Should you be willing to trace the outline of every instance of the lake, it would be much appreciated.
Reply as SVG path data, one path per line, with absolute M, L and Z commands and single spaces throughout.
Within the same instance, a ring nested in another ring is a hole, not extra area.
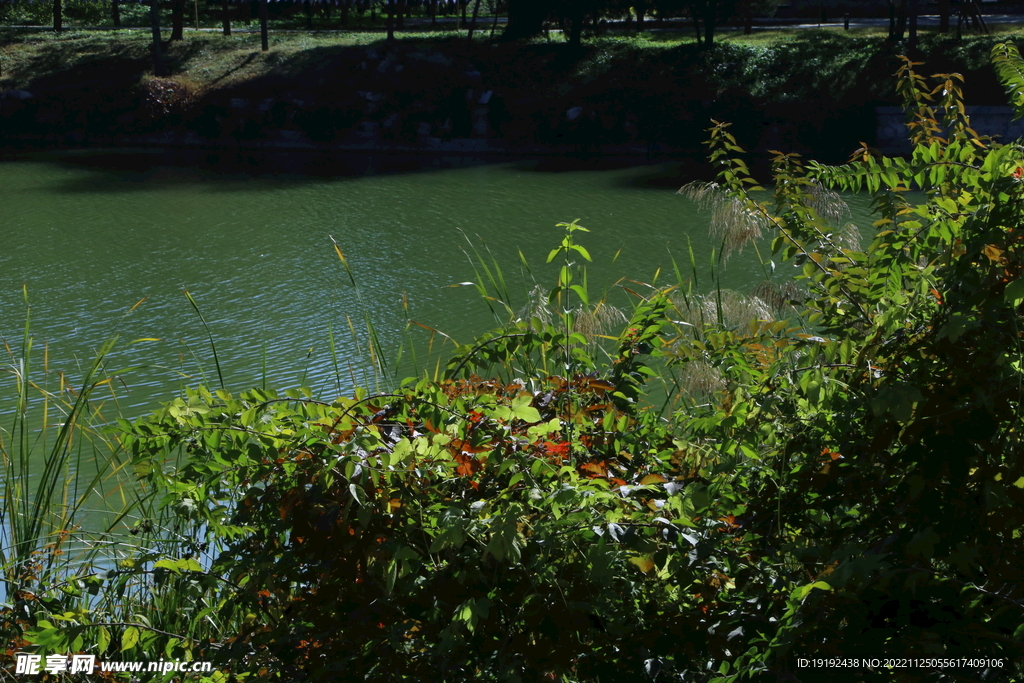
M 0 334 L 9 351 L 0 348 L 0 437 L 14 457 L 28 449 L 28 459 L 7 473 L 15 478 L 40 476 L 45 448 L 32 433 L 26 450 L 16 446 L 14 370 L 19 364 L 29 298 L 34 345 L 31 377 L 53 392 L 60 387 L 62 373 L 77 387 L 99 348 L 115 334 L 119 341 L 106 360 L 106 371 L 115 376 L 99 421 L 142 416 L 190 386 L 220 384 L 206 328 L 184 293 L 189 291 L 205 319 L 228 391 L 260 387 L 281 390 L 305 385 L 326 400 L 351 393 L 355 384 L 385 391 L 391 384 L 375 374 L 368 352 L 366 318 L 371 319 L 394 379 L 423 372 L 451 351 L 437 334 L 432 356 L 424 358 L 430 333 L 407 322 L 409 318 L 466 344 L 496 323 L 475 287 L 457 285 L 478 279 L 467 255 L 475 249 L 494 259 L 505 274 L 513 310 L 523 306 L 536 282 L 550 288 L 557 272 L 543 261 L 564 235 L 556 223 L 577 220 L 591 231 L 577 235 L 594 259 L 588 270 L 592 301 L 604 291 L 612 303 L 628 305 L 630 297 L 615 283 L 627 279 L 675 283 L 673 256 L 686 278 L 691 274 L 689 246 L 697 259 L 697 291 L 711 291 L 712 242 L 708 235 L 708 216 L 675 191 L 702 168 L 688 161 L 646 165 L 528 161 L 486 164 L 466 158 L 416 158 L 181 151 L 93 150 L 23 155 L 0 160 Z M 101 533 L 114 521 L 124 489 L 120 473 L 95 486 L 74 522 L 84 530 L 72 545 L 86 552 L 100 539 L 127 541 L 123 527 L 138 518 L 132 513 L 109 538 Z M 765 276 L 753 249 L 733 256 L 719 276 L 722 287 L 748 291 Z M 107 465 L 107 451 L 83 448 L 68 466 L 73 500 L 85 491 L 78 487 Z M 851 198 L 852 218 L 862 229 L 870 225 L 866 198 Z M 356 287 L 336 254 L 332 237 L 346 256 Z M 38 410 L 27 418 L 30 430 L 40 426 Z M 416 366 L 407 348 L 410 337 L 418 349 Z M 51 424 L 60 424 L 62 414 L 51 409 Z M 403 342 L 407 347 L 400 365 L 394 362 Z
M 185 385 L 219 383 L 205 329 L 183 292 L 191 292 L 213 335 L 226 388 L 235 391 L 254 386 L 282 389 L 306 384 L 326 399 L 350 392 L 353 382 L 373 387 L 376 381 L 368 359 L 365 314 L 369 313 L 389 361 L 394 359 L 410 318 L 465 343 L 494 324 L 489 310 L 473 287 L 452 285 L 477 279 L 465 252 L 471 245 L 490 251 L 505 273 L 515 308 L 523 304 L 534 280 L 550 287 L 555 271 L 542 263 L 562 235 L 555 223 L 577 219 L 591 231 L 580 238 L 595 260 L 590 267 L 590 292 L 609 290 L 611 300 L 627 301 L 614 283 L 623 277 L 650 282 L 660 267 L 659 283 L 673 283 L 672 256 L 689 275 L 688 243 L 698 260 L 698 289 L 709 290 L 712 245 L 707 233 L 708 217 L 674 191 L 690 177 L 688 162 L 633 166 L 609 163 L 532 161 L 484 164 L 472 159 L 381 157 L 286 153 L 259 155 L 222 151 L 92 150 L 12 156 L 0 163 L 3 244 L 0 250 L 0 333 L 14 349 L 25 324 L 24 286 L 31 304 L 31 325 L 37 349 L 49 345 L 48 365 L 75 379 L 98 347 L 114 333 L 120 336 L 108 366 L 121 376 L 120 411 L 134 417 L 173 397 Z M 752 249 L 731 258 L 720 280 L 723 287 L 748 291 L 764 274 Z M 866 201 L 855 198 L 852 219 L 862 228 L 869 226 Z M 335 252 L 332 237 L 343 251 L 359 288 L 353 287 Z M 415 373 L 407 353 L 397 376 Z M 416 326 L 413 337 L 425 346 L 428 332 Z M 521 267 L 520 251 L 531 268 Z

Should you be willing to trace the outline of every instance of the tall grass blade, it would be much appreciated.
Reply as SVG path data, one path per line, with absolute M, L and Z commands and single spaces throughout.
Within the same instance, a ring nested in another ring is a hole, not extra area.
M 329 349 L 333 365 L 337 394 L 340 396 L 342 392 L 342 388 L 340 376 L 341 374 L 338 359 L 338 353 L 333 328 L 333 323 L 328 323 L 328 333 Z
M 219 382 L 220 388 L 224 389 L 225 385 L 214 339 L 207 323 L 203 315 L 194 298 L 188 290 L 183 290 L 186 297 L 199 317 L 202 324 L 207 334 L 211 347 Z

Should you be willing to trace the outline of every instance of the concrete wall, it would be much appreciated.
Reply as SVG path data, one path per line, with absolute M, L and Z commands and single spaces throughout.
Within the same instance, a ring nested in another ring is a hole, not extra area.
M 779 7 L 776 16 L 783 18 L 792 17 L 819 17 L 823 4 L 828 17 L 832 19 L 847 14 L 856 17 L 889 17 L 889 4 L 887 0 L 791 0 L 784 5 Z
M 995 136 L 998 142 L 1006 143 L 1024 137 L 1024 118 L 1013 121 L 1013 108 L 1006 106 L 966 106 L 972 128 L 981 135 Z M 876 147 L 884 154 L 906 154 L 911 152 L 904 112 L 900 107 L 877 107 L 875 111 L 877 124 Z
M 823 5 L 829 19 L 836 19 L 847 13 L 852 17 L 862 17 L 889 18 L 889 0 L 789 0 L 785 4 L 779 7 L 776 14 L 779 18 L 800 17 L 819 18 Z M 1000 14 L 1005 13 L 1019 14 L 1023 8 L 1020 0 L 982 0 L 982 9 L 985 14 L 992 13 Z M 938 0 L 918 0 L 918 13 L 924 15 L 938 14 Z M 961 3 L 956 0 L 951 0 L 951 7 L 955 17 Z

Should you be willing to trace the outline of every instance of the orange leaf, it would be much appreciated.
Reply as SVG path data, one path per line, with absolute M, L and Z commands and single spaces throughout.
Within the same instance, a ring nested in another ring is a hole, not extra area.
M 483 462 L 479 459 L 459 453 L 455 453 L 454 458 L 459 464 L 455 471 L 458 475 L 469 478 L 473 476 L 483 468 Z
M 983 253 L 993 262 L 999 262 L 1002 257 L 1002 250 L 994 245 L 986 245 L 983 249 Z
M 837 560 L 826 566 L 824 570 L 817 575 L 816 579 L 819 579 L 823 577 L 827 576 L 833 572 L 839 563 Z
M 564 457 L 568 456 L 572 445 L 568 442 L 563 442 L 557 443 L 550 441 L 545 441 L 544 444 L 546 450 L 549 455 L 552 455 Z
M 612 383 L 604 380 L 596 379 L 589 379 L 588 384 L 589 388 L 593 389 L 597 395 L 602 395 L 607 391 L 615 390 L 616 386 Z
M 492 443 L 488 443 L 477 446 L 475 446 L 468 440 L 464 440 L 456 439 L 451 442 L 451 447 L 459 451 L 466 453 L 479 453 L 492 450 Z

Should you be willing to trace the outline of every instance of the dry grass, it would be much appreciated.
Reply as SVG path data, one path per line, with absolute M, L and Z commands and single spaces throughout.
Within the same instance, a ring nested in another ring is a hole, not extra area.
M 739 200 L 732 197 L 715 182 L 692 182 L 681 188 L 678 192 L 698 205 L 699 210 L 711 213 L 709 229 L 712 237 L 723 245 L 722 257 L 724 263 L 733 251 L 741 251 L 748 244 L 761 238 L 764 231 L 770 228 L 770 221 L 762 214 L 751 210 Z

